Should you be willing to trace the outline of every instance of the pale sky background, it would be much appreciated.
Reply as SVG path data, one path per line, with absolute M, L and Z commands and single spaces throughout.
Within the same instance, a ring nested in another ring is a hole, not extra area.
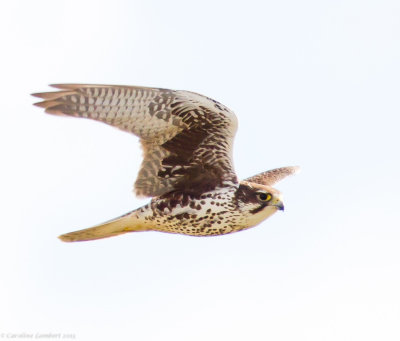
M 0 304 L 0 340 L 12 334 L 74 333 L 76 340 L 274 340 L 400 340 L 400 116 L 400 2 L 396 0 L 291 1 L 154 1 L 3 1 L 0 6 L 1 173 Z M 228 236 L 200 238 L 151 232 L 131 234 L 94 242 L 70 244 L 59 242 L 57 235 L 106 221 L 146 203 L 133 197 L 131 189 L 142 158 L 137 138 L 100 123 L 47 115 L 34 106 L 30 92 L 49 91 L 48 84 L 64 82 L 140 85 L 197 91 L 221 102 L 236 112 L 240 124 L 234 147 L 235 166 L 240 179 L 278 166 L 301 165 L 302 172 L 276 186 L 284 192 L 286 208 L 255 228 Z

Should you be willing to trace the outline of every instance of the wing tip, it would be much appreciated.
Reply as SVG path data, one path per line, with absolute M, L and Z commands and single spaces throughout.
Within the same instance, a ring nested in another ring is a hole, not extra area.
M 60 108 L 60 103 L 56 101 L 46 100 L 45 101 L 37 102 L 38 103 L 33 103 L 34 105 L 45 109 L 45 113 L 51 114 L 54 115 L 66 115 Z
M 287 177 L 294 175 L 300 172 L 300 166 L 289 166 L 285 167 L 282 167 L 273 169 L 256 175 L 245 179 L 244 181 L 248 182 L 252 182 L 259 183 L 259 184 L 271 186 L 279 182 Z
M 63 84 L 58 83 L 56 84 L 49 84 L 49 86 L 57 89 L 64 90 L 73 90 L 77 88 L 77 87 L 81 87 L 85 85 L 66 83 L 61 83 Z
M 31 93 L 30 95 L 34 97 L 43 98 L 43 94 L 45 93 Z
M 58 239 L 59 239 L 63 242 L 72 242 L 77 241 L 77 240 L 73 238 L 73 237 L 68 234 L 64 234 L 59 236 L 58 235 Z
M 301 172 L 301 167 L 297 165 L 298 166 L 291 166 L 287 168 L 291 169 L 291 174 L 297 174 Z
M 33 105 L 43 108 L 46 108 L 46 101 L 43 101 L 39 102 L 33 103 Z
M 103 237 L 96 238 L 95 236 L 94 238 L 86 235 L 82 235 L 80 232 L 82 231 L 75 231 L 77 232 L 72 232 L 60 235 L 58 238 L 59 239 L 63 242 L 69 243 L 72 242 L 78 242 L 89 241 L 102 238 Z

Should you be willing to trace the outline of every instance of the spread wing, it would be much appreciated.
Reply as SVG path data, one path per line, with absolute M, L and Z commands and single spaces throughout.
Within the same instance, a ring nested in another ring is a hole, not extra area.
M 273 169 L 256 175 L 246 179 L 243 181 L 256 183 L 264 185 L 272 186 L 278 182 L 282 180 L 288 176 L 293 175 L 299 172 L 300 171 L 300 167 L 296 166 L 288 166 L 290 167 L 285 167 Z
M 187 91 L 177 91 L 165 89 L 128 86 L 64 84 L 52 86 L 61 91 L 32 94 L 44 100 L 35 104 L 44 108 L 47 113 L 88 118 L 100 121 L 136 135 L 140 138 L 144 153 L 143 161 L 135 183 L 135 193 L 139 196 L 158 196 L 171 191 L 180 190 L 194 193 L 209 190 L 231 183 L 237 183 L 232 160 L 232 145 L 237 126 L 237 120 L 233 112 L 221 104 L 207 97 Z

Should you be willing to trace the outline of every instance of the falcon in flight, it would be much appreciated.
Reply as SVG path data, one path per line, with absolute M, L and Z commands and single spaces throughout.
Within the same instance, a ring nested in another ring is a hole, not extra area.
M 44 100 L 35 105 L 45 108 L 46 113 L 87 118 L 103 122 L 135 135 L 139 137 L 144 152 L 143 159 L 134 187 L 136 196 L 153 198 L 148 204 L 110 221 L 90 228 L 61 235 L 60 240 L 67 242 L 95 240 L 134 231 L 158 231 L 196 236 L 212 236 L 226 234 L 253 227 L 279 210 L 284 209 L 281 193 L 271 186 L 287 176 L 297 172 L 298 167 L 286 167 L 270 170 L 238 182 L 233 166 L 232 153 L 233 138 L 237 129 L 237 118 L 233 112 L 215 100 L 193 92 L 132 86 L 66 84 L 52 85 L 61 91 L 32 94 Z

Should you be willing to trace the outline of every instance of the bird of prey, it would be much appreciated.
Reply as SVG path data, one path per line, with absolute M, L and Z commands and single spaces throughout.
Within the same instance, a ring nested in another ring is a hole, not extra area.
M 258 224 L 279 210 L 284 209 L 281 193 L 271 186 L 287 176 L 297 172 L 298 167 L 286 167 L 270 170 L 248 178 L 242 181 L 238 180 L 234 170 L 232 156 L 232 145 L 237 126 L 237 118 L 233 112 L 215 100 L 193 92 L 134 86 L 67 84 L 51 85 L 61 91 L 32 94 L 44 100 L 35 105 L 45 108 L 46 113 L 87 118 L 102 122 L 138 136 L 143 150 L 143 160 L 133 189 L 137 196 L 153 198 L 148 204 L 110 221 L 93 227 L 61 235 L 60 240 L 67 242 L 95 240 L 135 231 L 158 231 L 196 236 L 210 236 L 221 235 L 243 230 Z

